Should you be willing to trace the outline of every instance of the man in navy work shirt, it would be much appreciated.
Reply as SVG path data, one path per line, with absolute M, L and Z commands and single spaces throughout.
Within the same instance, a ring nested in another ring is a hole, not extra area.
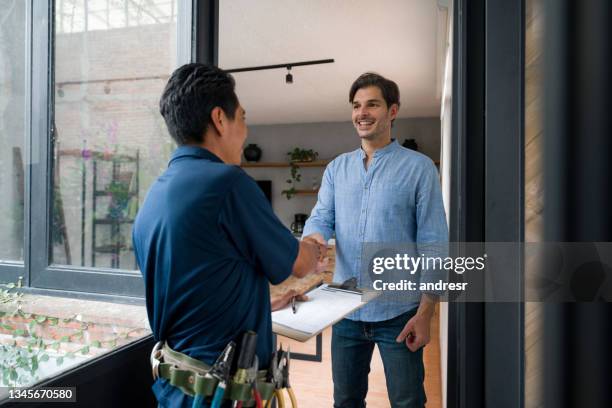
M 235 83 L 230 75 L 215 67 L 198 64 L 187 64 L 177 69 L 171 76 L 160 100 L 160 110 L 170 134 L 178 145 L 170 160 L 168 168 L 152 185 L 139 212 L 133 228 L 133 239 L 137 260 L 145 282 L 148 318 L 156 341 L 164 340 L 172 349 L 212 365 L 230 340 L 237 341 L 246 330 L 257 332 L 257 355 L 262 366 L 267 367 L 272 351 L 271 310 L 269 283 L 277 284 L 285 280 L 291 273 L 300 277 L 316 269 L 322 248 L 313 242 L 298 242 L 274 214 L 268 202 L 256 183 L 239 167 L 242 150 L 247 134 L 244 109 L 240 105 L 234 90 Z M 161 407 L 190 407 L 193 399 L 163 379 L 158 379 L 152 388 Z M 291 293 L 274 306 L 281 307 L 291 298 Z

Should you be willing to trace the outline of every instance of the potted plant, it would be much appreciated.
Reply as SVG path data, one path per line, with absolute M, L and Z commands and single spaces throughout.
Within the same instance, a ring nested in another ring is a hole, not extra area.
M 293 164 L 297 162 L 310 162 L 315 161 L 318 156 L 318 152 L 316 152 L 311 149 L 302 149 L 297 147 L 287 153 L 289 157 L 289 161 Z

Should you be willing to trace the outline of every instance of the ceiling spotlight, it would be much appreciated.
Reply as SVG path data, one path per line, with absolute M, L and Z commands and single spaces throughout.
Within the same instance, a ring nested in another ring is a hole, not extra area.
M 293 82 L 293 77 L 290 71 L 291 71 L 291 67 L 289 66 L 286 68 L 288 69 L 288 73 L 286 75 L 286 83 L 288 84 L 292 84 Z

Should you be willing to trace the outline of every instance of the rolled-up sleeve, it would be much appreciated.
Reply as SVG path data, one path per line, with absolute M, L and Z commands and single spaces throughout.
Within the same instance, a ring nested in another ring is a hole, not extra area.
M 320 189 L 319 190 L 317 202 L 305 224 L 303 236 L 307 236 L 315 233 L 319 233 L 323 236 L 325 240 L 329 240 L 333 235 L 335 223 L 334 183 L 334 162 L 332 161 L 325 169 Z

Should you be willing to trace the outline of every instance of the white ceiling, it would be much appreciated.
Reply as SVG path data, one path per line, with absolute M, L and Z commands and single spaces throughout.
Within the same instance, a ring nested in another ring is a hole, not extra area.
M 441 59 L 444 54 L 445 34 L 437 28 L 446 24 L 435 0 L 240 0 L 220 1 L 219 28 L 219 66 L 225 69 L 332 58 L 336 63 L 292 68 L 294 84 L 285 84 L 285 69 L 235 73 L 238 95 L 247 113 L 248 123 L 256 124 L 318 122 L 351 120 L 348 93 L 351 83 L 362 73 L 368 71 L 377 72 L 397 82 L 400 88 L 401 100 L 400 117 L 423 117 L 440 116 L 441 71 L 444 65 Z

